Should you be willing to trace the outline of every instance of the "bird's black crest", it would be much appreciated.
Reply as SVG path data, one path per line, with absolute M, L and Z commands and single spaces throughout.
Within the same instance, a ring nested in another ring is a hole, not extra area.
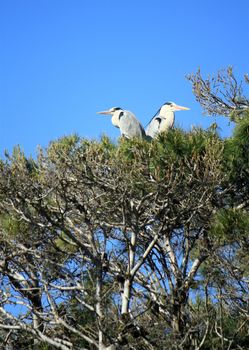
M 164 105 L 171 105 L 173 103 L 171 102 L 168 102 L 164 103 Z
M 116 112 L 117 110 L 121 110 L 123 109 L 119 107 L 115 107 L 113 108 Z

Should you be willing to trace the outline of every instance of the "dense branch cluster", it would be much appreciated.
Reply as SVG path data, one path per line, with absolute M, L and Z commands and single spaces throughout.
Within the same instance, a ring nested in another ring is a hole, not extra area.
M 4 349 L 63 349 L 135 350 L 188 349 L 247 349 L 249 310 L 248 306 L 249 188 L 248 182 L 249 162 L 248 149 L 249 115 L 245 113 L 243 120 L 239 121 L 231 138 L 223 141 L 213 130 L 206 131 L 197 129 L 187 132 L 178 129 L 172 130 L 149 143 L 143 140 L 120 140 L 116 146 L 105 137 L 99 142 L 83 140 L 73 135 L 51 143 L 46 150 L 40 150 L 36 159 L 28 158 L 17 148 L 0 163 L 0 294 L 0 338 Z
M 244 110 L 249 108 L 249 100 L 245 94 L 245 87 L 249 82 L 248 75 L 244 75 L 244 81 L 238 81 L 234 74 L 232 67 L 227 67 L 229 68 L 220 70 L 216 75 L 210 76 L 205 79 L 202 75 L 200 69 L 195 73 L 187 75 L 187 79 L 192 83 L 193 91 L 197 101 L 200 103 L 205 113 L 209 115 L 218 115 L 230 117 L 231 120 L 236 122 L 242 118 Z

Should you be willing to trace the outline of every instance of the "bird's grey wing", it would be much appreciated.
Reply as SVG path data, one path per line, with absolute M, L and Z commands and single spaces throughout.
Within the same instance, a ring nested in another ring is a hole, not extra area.
M 161 119 L 160 117 L 154 117 L 150 122 L 147 127 L 145 133 L 146 131 L 146 135 L 152 138 L 155 138 L 159 132 L 160 129 Z
M 120 117 L 119 122 L 121 134 L 128 138 L 139 137 L 143 137 L 145 136 L 145 132 L 142 125 L 140 123 L 137 119 L 134 114 L 128 111 L 122 111 L 120 114 L 119 119 Z

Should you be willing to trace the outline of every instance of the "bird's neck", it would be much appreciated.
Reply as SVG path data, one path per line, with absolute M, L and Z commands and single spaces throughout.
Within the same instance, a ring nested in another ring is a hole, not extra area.
M 115 127 L 119 128 L 119 117 L 120 111 L 116 112 L 115 112 L 112 117 L 111 119 L 112 123 Z
M 174 117 L 174 112 L 172 111 L 165 111 L 160 113 L 160 117 L 163 119 L 166 119 L 170 121 L 174 121 L 175 115 Z

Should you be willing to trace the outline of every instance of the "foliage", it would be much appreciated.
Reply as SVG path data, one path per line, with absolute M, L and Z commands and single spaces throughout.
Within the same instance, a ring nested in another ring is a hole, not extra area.
M 246 86 L 249 82 L 248 75 L 245 73 L 243 81 L 239 81 L 234 74 L 233 67 L 230 66 L 225 69 L 220 70 L 216 75 L 209 76 L 205 79 L 202 75 L 200 69 L 195 73 L 187 75 L 187 79 L 192 83 L 193 92 L 197 100 L 201 105 L 205 113 L 209 115 L 216 115 L 229 117 L 231 121 L 238 122 L 243 118 L 244 111 L 249 108 L 249 100 L 245 95 Z
M 248 114 L 245 110 L 242 118 L 238 119 L 233 135 L 228 139 L 222 140 L 214 129 L 204 130 L 196 128 L 189 133 L 179 129 L 171 130 L 150 142 L 137 139 L 127 140 L 122 138 L 115 145 L 105 136 L 99 141 L 90 141 L 73 135 L 51 142 L 47 149 L 40 149 L 36 159 L 27 158 L 18 146 L 0 164 L 0 271 L 1 275 L 0 330 L 1 341 L 6 349 L 60 349 L 64 350 L 79 349 L 120 350 L 203 349 L 247 349 L 249 312 L 248 305 L 249 192 L 248 183 Z

